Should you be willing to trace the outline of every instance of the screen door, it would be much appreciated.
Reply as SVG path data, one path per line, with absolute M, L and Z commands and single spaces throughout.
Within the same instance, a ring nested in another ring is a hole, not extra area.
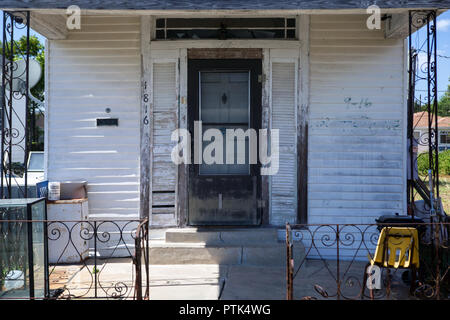
M 260 116 L 261 86 L 260 82 L 261 60 L 189 60 L 188 99 L 189 106 L 188 115 L 192 138 L 192 163 L 189 170 L 189 225 L 255 225 L 260 223 L 260 217 L 257 206 L 260 190 L 259 165 L 254 161 L 250 161 L 250 150 L 257 150 L 258 141 L 249 129 L 254 130 L 257 136 L 260 125 Z M 195 142 L 194 129 L 195 124 L 202 134 L 203 140 Z M 195 151 L 200 154 L 201 163 L 194 164 Z M 194 144 L 198 143 L 196 150 Z M 227 138 L 227 134 L 233 139 Z

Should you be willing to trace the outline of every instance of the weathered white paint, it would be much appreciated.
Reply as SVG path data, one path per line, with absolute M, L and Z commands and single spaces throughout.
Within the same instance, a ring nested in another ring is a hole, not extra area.
M 176 142 L 171 141 L 171 133 L 178 128 L 178 83 L 179 85 L 178 58 L 179 50 L 162 50 L 165 52 L 159 52 L 156 50 L 151 52 L 153 101 L 153 123 L 151 124 L 152 136 L 152 174 L 151 217 L 152 225 L 176 225 L 177 221 L 176 213 L 177 211 L 176 207 L 177 203 L 176 199 L 177 193 L 177 166 L 171 161 L 171 152 Z
M 187 49 L 180 49 L 179 56 L 179 99 L 178 122 L 178 128 L 186 129 L 188 128 L 187 107 L 187 101 L 188 89 L 187 87 L 188 69 Z M 188 208 L 187 206 L 188 192 L 187 182 L 188 172 L 188 164 L 178 166 L 177 193 L 177 224 L 184 227 L 187 223 Z
M 262 66 L 262 75 L 263 77 L 261 107 L 261 129 L 270 129 L 271 119 L 270 115 L 271 113 L 270 93 L 271 91 L 271 70 L 270 49 L 263 49 Z M 262 221 L 264 225 L 270 222 L 270 176 L 261 176 L 261 202 L 263 206 L 262 213 Z
M 405 97 L 404 84 L 404 45 L 402 40 L 384 39 L 384 30 L 367 30 L 365 16 L 311 15 L 310 47 L 306 48 L 302 37 L 299 41 L 243 40 L 213 41 L 152 41 L 149 46 L 152 112 L 150 145 L 153 149 L 152 189 L 171 192 L 152 194 L 150 207 L 160 205 L 174 207 L 151 208 L 154 225 L 177 224 L 177 191 L 178 171 L 170 161 L 171 142 L 169 137 L 172 129 L 187 126 L 186 112 L 187 104 L 186 47 L 258 47 L 264 49 L 264 91 L 270 104 L 264 104 L 263 127 L 281 128 L 280 175 L 272 177 L 269 200 L 271 209 L 270 222 L 277 225 L 295 221 L 297 216 L 296 161 L 296 138 L 297 114 L 301 105 L 309 105 L 308 196 L 308 223 L 344 223 L 373 222 L 378 215 L 403 211 L 405 195 L 404 174 Z M 53 180 L 87 179 L 91 214 L 102 217 L 120 215 L 139 216 L 139 158 L 141 110 L 140 17 L 122 17 L 84 17 L 81 31 L 70 32 L 66 40 L 49 41 L 47 62 L 48 132 L 48 179 Z M 95 117 L 119 117 L 119 127 L 96 128 Z M 352 105 L 344 102 L 347 97 L 353 102 L 364 101 L 361 105 Z M 106 107 L 113 109 L 110 115 L 104 112 Z M 306 56 L 310 52 L 308 66 Z
M 108 17 L 108 19 L 93 17 L 82 17 L 82 30 L 71 31 L 66 40 L 49 40 L 47 50 L 47 122 L 47 176 L 49 180 L 88 180 L 89 216 L 100 218 L 127 217 L 139 217 L 139 175 L 140 139 L 139 127 L 140 119 L 140 82 L 141 76 L 140 53 L 140 17 Z M 115 117 L 119 118 L 119 127 L 96 127 L 96 118 Z M 105 112 L 106 107 L 112 109 L 110 114 Z
M 150 32 L 147 31 L 151 29 L 152 22 L 150 17 L 141 17 L 141 25 L 140 29 L 141 43 L 141 64 L 142 68 L 141 73 L 141 90 L 140 131 L 140 218 L 150 218 L 151 198 L 150 196 L 152 184 L 151 183 L 152 170 L 151 159 L 152 159 L 151 154 L 152 150 L 151 145 L 152 140 L 150 123 L 153 123 L 153 108 L 152 99 L 151 80 L 150 42 L 151 41 Z
M 170 63 L 180 59 L 180 78 L 176 89 L 180 88 L 181 97 L 187 95 L 186 89 L 187 85 L 185 54 L 182 53 L 188 48 L 263 48 L 264 52 L 263 57 L 263 71 L 265 78 L 263 98 L 271 101 L 269 106 L 262 112 L 263 128 L 277 128 L 281 130 L 280 141 L 281 148 L 280 163 L 280 172 L 275 176 L 269 178 L 270 182 L 269 190 L 271 196 L 268 197 L 270 210 L 269 217 L 269 223 L 276 225 L 284 225 L 286 221 L 295 222 L 297 215 L 297 186 L 296 169 L 297 165 L 296 152 L 296 122 L 298 103 L 298 93 L 299 88 L 298 81 L 299 58 L 301 41 L 295 40 L 282 41 L 278 40 L 227 40 L 223 41 L 205 40 L 178 40 L 176 41 L 151 41 L 151 58 L 160 63 Z M 152 225 L 161 225 L 173 223 L 168 208 L 154 210 L 153 219 L 157 211 L 161 213 Z M 179 102 L 179 114 L 180 127 L 187 125 L 186 119 L 182 116 L 187 105 L 187 100 L 179 99 L 178 101 L 170 100 L 172 104 Z M 275 103 L 276 113 L 272 111 L 274 107 L 272 98 L 273 86 L 273 64 L 281 69 L 275 68 L 277 94 Z M 286 95 L 284 86 L 286 82 L 285 75 L 286 70 L 291 73 L 291 78 L 286 81 L 291 86 L 293 96 Z M 161 174 L 167 177 L 166 172 L 167 168 L 161 168 Z M 172 180 L 162 182 L 170 188 Z M 167 150 L 171 149 L 173 142 L 165 145 Z M 169 104 L 165 107 L 170 109 Z M 172 172 L 170 177 L 174 177 Z
M 404 40 L 384 39 L 383 30 L 369 30 L 365 28 L 365 16 L 311 16 L 310 63 L 310 107 L 308 171 L 309 192 L 308 197 L 309 212 L 308 223 L 374 223 L 374 219 L 383 214 L 404 213 L 405 186 L 404 167 L 404 155 L 406 151 L 404 144 L 405 99 L 404 82 Z M 348 97 L 352 99 L 350 104 L 345 102 Z
M 298 87 L 299 93 L 297 113 L 297 177 L 298 199 L 297 204 L 298 208 L 297 223 L 303 223 L 307 222 L 307 200 L 308 196 L 307 171 L 307 152 L 308 146 L 303 145 L 307 142 L 309 119 L 310 97 L 310 16 L 306 15 L 300 15 L 298 22 L 298 37 L 301 43 L 300 52 L 299 75 L 299 83 Z
M 296 153 L 297 137 L 296 133 L 297 85 L 297 80 L 298 76 L 297 69 L 297 65 L 298 58 L 276 58 L 284 52 L 272 52 L 271 57 L 271 107 L 272 111 L 271 118 L 271 130 L 279 129 L 279 172 L 271 177 L 271 202 L 270 223 L 276 225 L 281 225 L 287 222 L 295 223 L 297 215 L 297 157 Z

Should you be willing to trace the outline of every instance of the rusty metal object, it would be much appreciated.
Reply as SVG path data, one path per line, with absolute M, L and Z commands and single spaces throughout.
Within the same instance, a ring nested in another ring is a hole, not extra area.
M 149 299 L 149 272 L 148 249 L 148 226 L 149 228 L 148 218 L 145 218 L 139 225 L 136 230 L 135 245 L 135 255 L 133 258 L 133 262 L 135 266 L 136 275 L 135 278 L 135 299 L 138 300 Z M 146 277 L 146 290 L 143 296 L 142 292 L 142 256 L 144 256 L 145 267 Z
M 291 236 L 292 238 L 291 228 L 288 222 L 286 225 L 286 266 L 287 290 L 287 294 L 286 299 L 289 300 L 293 300 L 293 281 L 294 277 L 293 274 L 294 265 L 293 254 L 293 246 Z

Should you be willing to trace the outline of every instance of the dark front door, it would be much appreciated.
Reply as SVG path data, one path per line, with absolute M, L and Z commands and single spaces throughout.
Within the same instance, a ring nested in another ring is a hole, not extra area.
M 260 168 L 256 161 L 250 161 L 250 153 L 256 151 L 249 146 L 255 146 L 257 155 L 257 140 L 249 138 L 252 132 L 258 134 L 261 120 L 261 60 L 194 60 L 188 61 L 188 111 L 189 127 L 192 138 L 192 163 L 189 168 L 189 225 L 258 225 L 261 220 L 257 205 L 260 192 Z M 236 132 L 231 141 L 226 135 Z M 199 142 L 200 136 L 199 132 L 203 133 L 203 139 Z M 193 135 L 197 131 L 197 138 Z

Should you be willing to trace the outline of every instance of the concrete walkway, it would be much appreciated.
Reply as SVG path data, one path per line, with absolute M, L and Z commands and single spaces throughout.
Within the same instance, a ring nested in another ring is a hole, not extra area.
M 198 264 L 194 265 L 150 265 L 150 300 L 175 300 L 179 299 L 206 300 L 283 300 L 286 296 L 286 269 L 282 267 L 235 265 L 225 265 Z M 336 283 L 333 276 L 336 266 L 331 262 L 327 262 L 332 275 L 322 261 L 307 261 L 298 274 L 294 281 L 294 299 L 309 297 L 324 299 L 313 287 L 319 285 L 326 290 L 330 297 L 327 299 L 335 299 Z M 113 293 L 115 284 L 119 282 L 127 285 L 130 290 L 133 286 L 133 279 L 134 269 L 130 259 L 125 258 L 111 260 L 106 265 L 98 265 L 100 272 L 98 276 L 102 285 L 97 291 L 99 297 L 104 296 L 106 292 Z M 71 294 L 93 297 L 92 273 L 85 267 L 74 273 L 74 266 L 58 266 L 60 274 L 62 268 L 68 268 L 73 274 L 65 285 L 69 290 Z M 362 280 L 364 263 L 354 262 L 347 272 L 345 264 L 341 265 L 341 276 L 346 272 L 341 288 L 344 295 L 350 298 L 358 295 L 360 287 L 357 282 Z M 404 285 L 400 279 L 401 271 L 393 275 L 391 299 L 411 299 L 408 294 L 408 287 Z M 60 277 L 58 282 L 53 282 L 54 288 L 62 285 L 64 281 Z M 88 267 L 92 271 L 92 266 L 89 262 Z

